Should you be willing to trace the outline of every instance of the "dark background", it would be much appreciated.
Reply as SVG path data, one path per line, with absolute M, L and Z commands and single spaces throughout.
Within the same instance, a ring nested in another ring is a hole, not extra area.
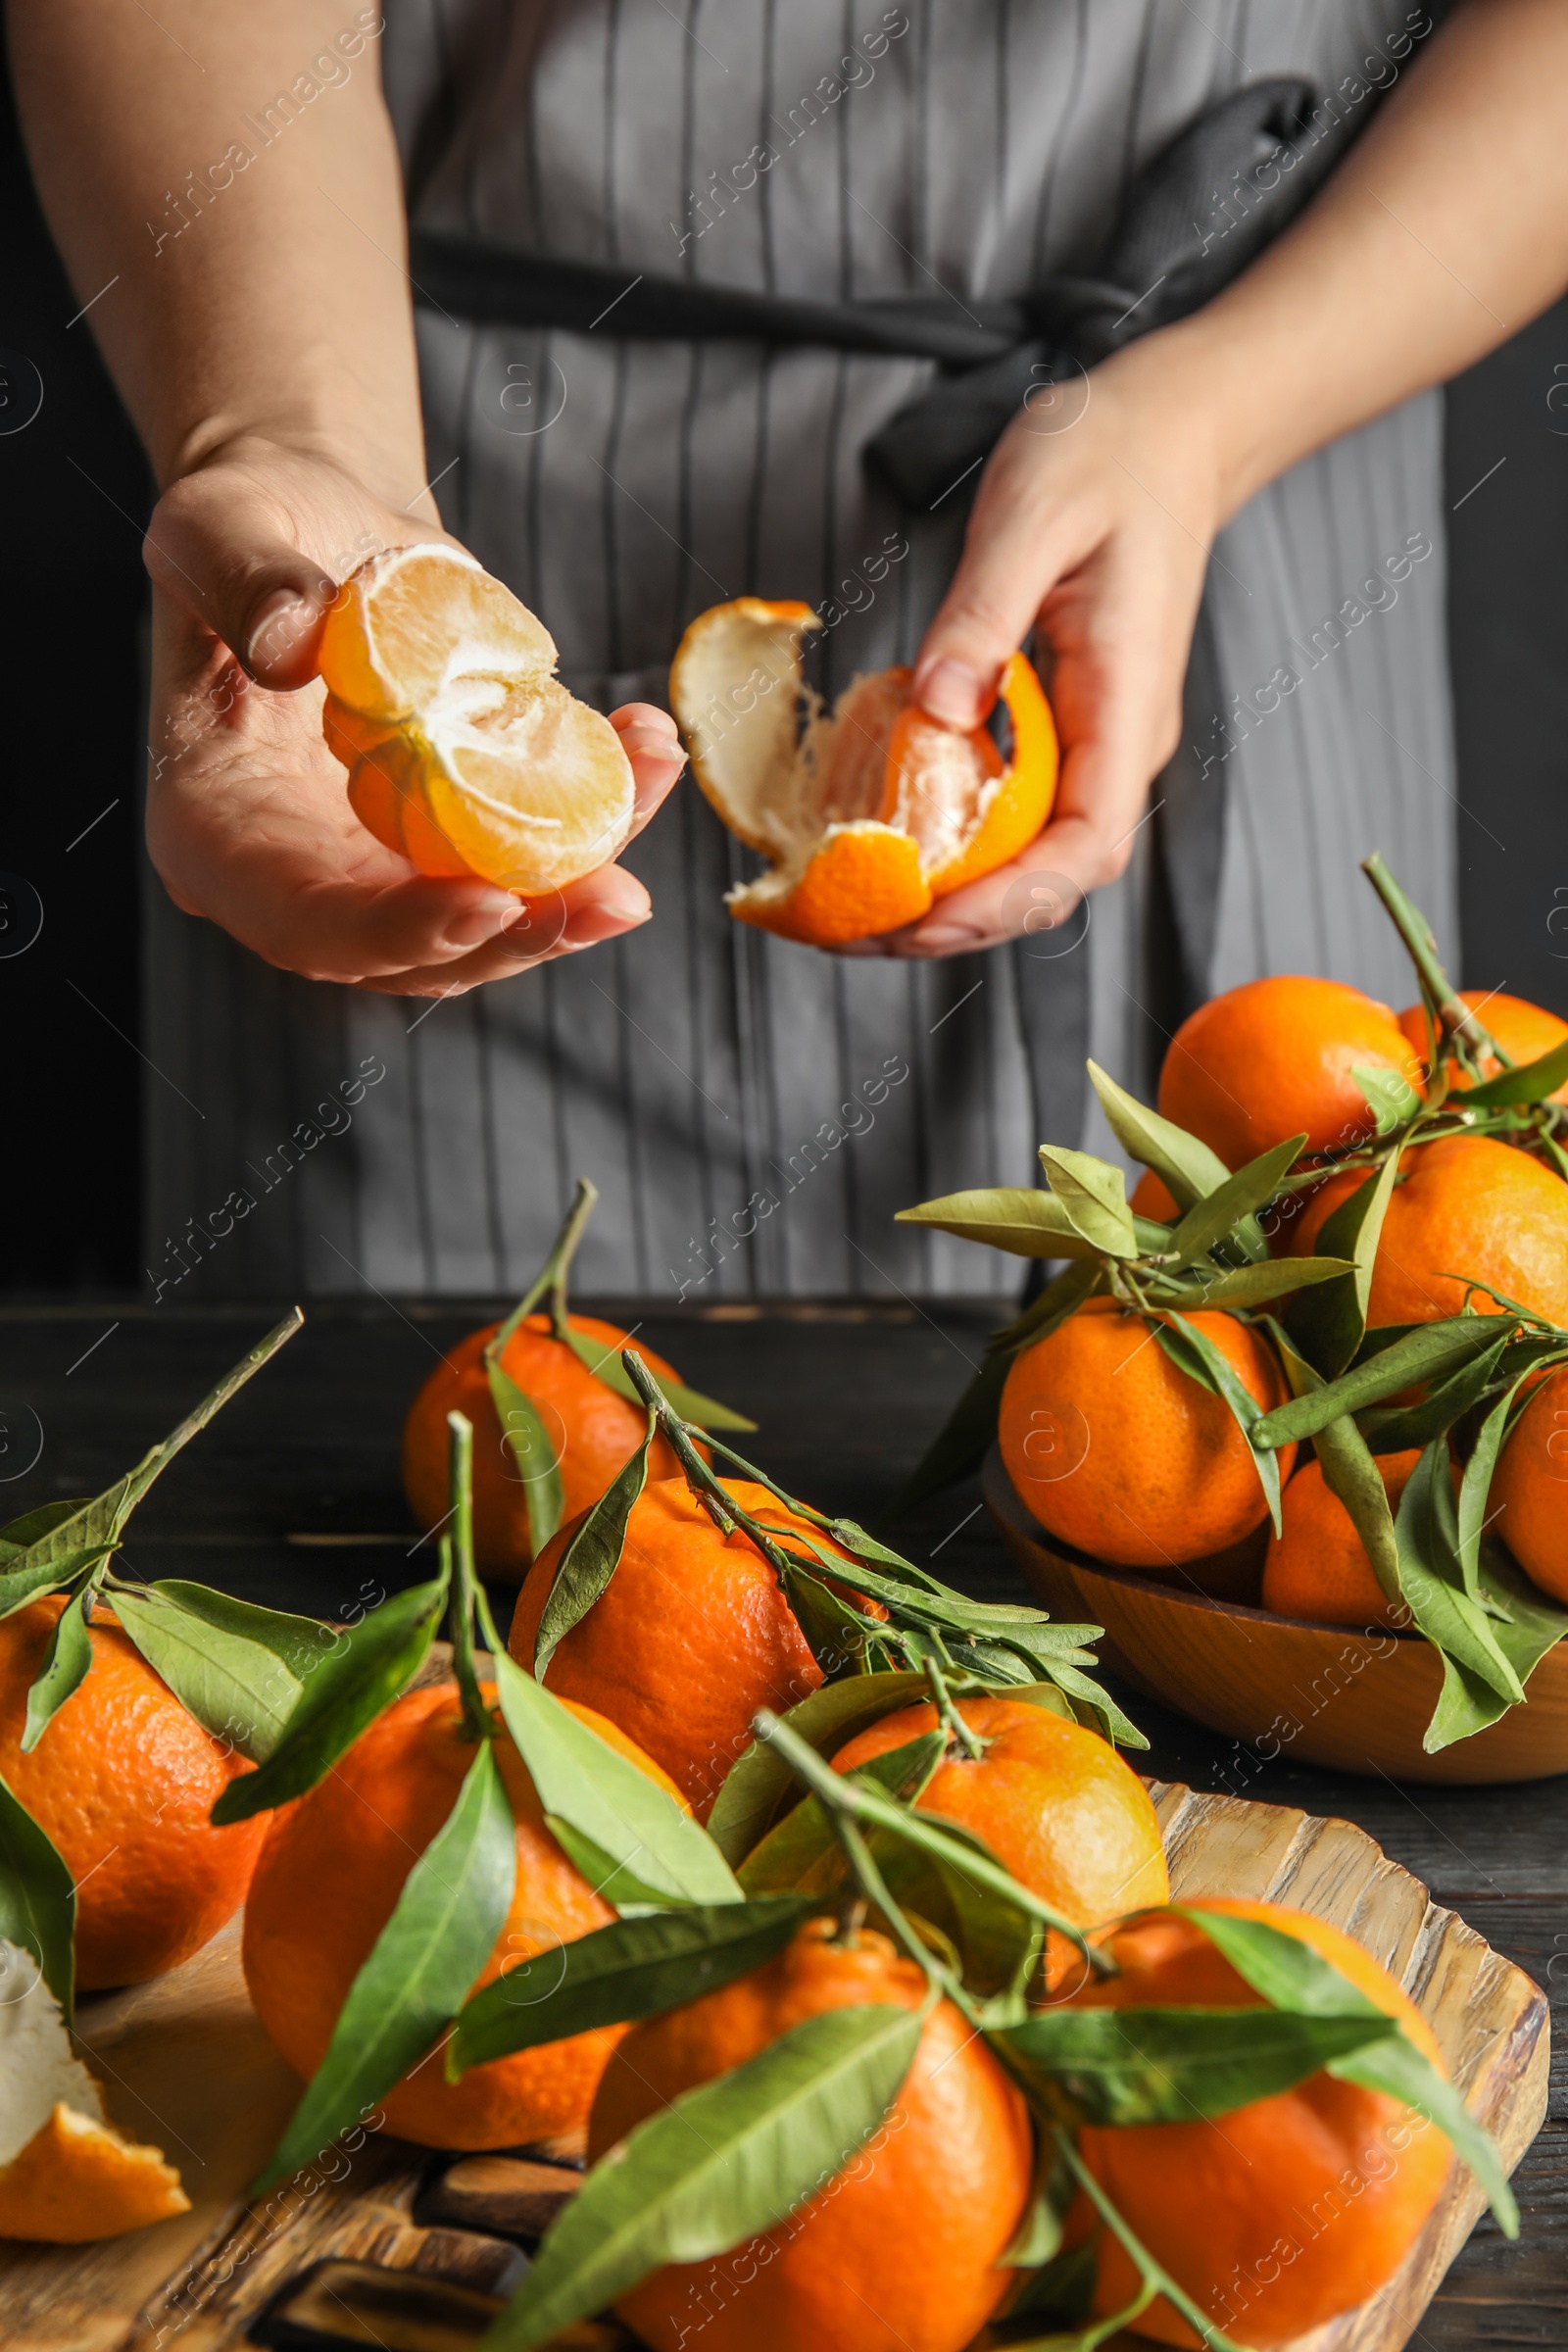
M 0 822 L 0 875 L 22 876 L 41 897 L 45 923 L 35 946 L 0 964 L 5 1127 L 0 1290 L 15 1296 L 135 1293 L 138 1276 L 138 888 L 143 867 L 135 813 L 142 764 L 139 649 L 147 600 L 138 545 L 151 498 L 144 462 L 98 357 L 36 208 L 6 84 L 0 91 L 0 348 L 31 359 L 46 386 L 41 414 L 24 431 L 0 435 L 0 514 L 4 518 L 4 815 Z M 1568 1015 L 1568 851 L 1561 814 L 1568 704 L 1568 304 L 1560 305 L 1448 388 L 1447 464 L 1451 648 L 1458 743 L 1464 981 L 1508 988 Z

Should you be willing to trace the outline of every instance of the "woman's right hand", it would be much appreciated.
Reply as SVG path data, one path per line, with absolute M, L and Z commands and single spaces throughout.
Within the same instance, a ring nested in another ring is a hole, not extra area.
M 147 837 L 153 862 L 177 906 L 214 921 L 270 963 L 305 976 L 393 994 L 444 996 L 606 940 L 647 921 L 652 906 L 642 883 L 614 863 L 579 879 L 542 907 L 481 881 L 423 876 L 361 825 L 347 801 L 345 771 L 323 743 L 318 659 L 321 622 L 342 579 L 380 548 L 447 537 L 436 524 L 386 506 L 331 458 L 251 437 L 229 444 L 170 487 L 155 509 L 143 552 L 154 585 Z M 675 783 L 685 760 L 671 719 L 650 705 L 630 705 L 611 715 L 634 769 L 638 831 Z

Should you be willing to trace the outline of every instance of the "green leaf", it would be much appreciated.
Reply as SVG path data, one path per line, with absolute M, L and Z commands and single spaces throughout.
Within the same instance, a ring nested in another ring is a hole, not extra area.
M 1172 1312 L 1169 1320 L 1155 1321 L 1152 1326 L 1156 1343 L 1175 1365 L 1226 1404 L 1249 1446 L 1267 1503 L 1275 1533 L 1281 1530 L 1279 1462 L 1274 1452 L 1258 1444 L 1255 1433 L 1263 1417 L 1259 1406 L 1229 1361 L 1211 1340 L 1186 1317 Z
M 255 1772 L 235 1777 L 218 1799 L 210 1818 L 220 1827 L 279 1805 L 313 1788 L 377 1716 L 409 1686 L 424 1660 L 446 1602 L 447 1579 L 443 1576 L 390 1597 L 341 1634 L 336 1646 L 323 1654 L 267 1760 Z
M 116 1546 L 106 1544 L 85 1546 L 48 1559 L 39 1560 L 9 1575 L 0 1574 L 0 1622 L 35 1599 L 72 1585 L 88 1575 L 110 1557 Z
M 1564 1040 L 1544 1054 L 1528 1063 L 1507 1069 L 1464 1094 L 1462 1108 L 1468 1109 L 1533 1104 L 1545 1102 L 1568 1081 L 1568 1040 Z
M 1399 1154 L 1392 1152 L 1381 1170 L 1369 1177 L 1336 1207 L 1317 1237 L 1317 1248 L 1324 1253 L 1350 1259 L 1351 1271 L 1334 1285 L 1310 1290 L 1298 1299 L 1288 1318 L 1293 1340 L 1323 1376 L 1333 1380 L 1351 1364 L 1366 1333 L 1372 1279 L 1388 1204 L 1397 1179 Z
M 56 1713 L 81 1684 L 92 1667 L 94 1652 L 87 1621 L 88 1584 L 81 1584 L 54 1625 L 37 1675 L 27 1692 L 24 1728 L 19 1746 L 24 1754 L 34 1749 Z
M 1046 1941 L 1040 1922 L 1022 1905 L 1008 1900 L 994 1873 L 1006 1874 L 994 1852 L 976 1832 L 933 1809 L 922 1816 L 945 1834 L 947 1844 L 941 1851 L 915 1849 L 882 1832 L 873 1833 L 870 1848 L 888 1886 L 904 1908 L 931 1922 L 948 1935 L 961 1954 L 964 1984 L 979 1995 L 1020 1995 Z M 974 1860 L 991 1867 L 984 1879 L 970 1866 Z
M 1529 1678 L 1544 1655 L 1568 1633 L 1568 1608 L 1547 1596 L 1517 1566 L 1501 1544 L 1488 1538 L 1482 1546 L 1479 1585 L 1481 1597 L 1507 1608 L 1507 1617 L 1491 1619 L 1492 1635 L 1528 1692 Z
M 822 1893 L 839 1886 L 845 1877 L 842 1855 L 826 1809 L 814 1795 L 808 1795 L 772 1829 L 739 1868 L 740 1883 L 749 1898 L 767 1893 Z M 878 1788 L 899 1800 L 912 1804 L 925 1789 L 947 1751 L 947 1734 L 939 1728 L 872 1758 L 844 1776 L 858 1785 Z
M 824 1685 L 784 1714 L 781 1721 L 826 1759 L 888 1713 L 927 1700 L 930 1689 L 923 1673 L 858 1675 Z M 756 1739 L 743 1750 L 724 1779 L 708 1824 L 709 1833 L 730 1865 L 737 1869 L 761 1841 L 797 1784 L 786 1760 L 772 1743 Z
M 1402 1389 L 1446 1376 L 1496 1344 L 1498 1317 L 1469 1315 L 1419 1325 L 1375 1351 L 1316 1392 L 1297 1397 L 1262 1417 L 1254 1433 L 1257 1444 L 1273 1448 L 1313 1436 L 1328 1421 L 1358 1412 Z M 1378 1335 L 1368 1333 L 1368 1346 Z
M 650 1375 L 678 1418 L 708 1430 L 756 1431 L 757 1423 L 675 1380 L 661 1377 L 650 1368 Z M 564 1337 L 580 1361 L 596 1378 L 634 1405 L 641 1406 L 644 1401 L 620 1362 L 618 1349 L 572 1328 L 568 1323 Z
M 1434 1439 L 1446 1433 L 1481 1400 L 1494 1382 L 1505 1354 L 1511 1348 L 1517 1352 L 1520 1345 L 1505 1334 L 1494 1348 L 1434 1387 L 1416 1403 L 1374 1410 L 1361 1418 L 1361 1426 L 1373 1450 L 1383 1453 L 1423 1447 Z
M 1492 1480 L 1502 1446 L 1516 1416 L 1513 1407 L 1530 1371 L 1524 1369 L 1484 1419 L 1463 1474 L 1457 1511 L 1457 1543 L 1467 1590 L 1475 1590 L 1479 1567 L 1480 1542 L 1487 1519 Z
M 139 1651 L 194 1717 L 216 1738 L 227 1740 L 242 1756 L 261 1764 L 273 1752 L 303 1692 L 307 1673 L 323 1658 L 332 1640 L 330 1629 L 311 1620 L 282 1616 L 193 1585 L 172 1580 L 141 1588 L 117 1584 L 112 1596 L 117 1619 Z M 241 1629 L 248 1621 L 245 1613 L 262 1620 L 277 1617 L 288 1656 L 299 1660 L 299 1669 L 286 1662 L 275 1641 L 260 1641 Z
M 564 1494 L 560 1467 L 550 1436 L 533 1402 L 503 1367 L 497 1342 L 493 1340 L 483 1352 L 490 1395 L 508 1446 L 515 1461 L 524 1489 L 532 1556 L 536 1560 L 560 1527 L 564 1513 Z
M 1112 1131 L 1130 1157 L 1158 1174 L 1180 1208 L 1189 1209 L 1229 1181 L 1230 1171 L 1208 1146 L 1152 1110 L 1125 1092 L 1091 1058 L 1087 1070 Z
M 40 1527 L 23 1547 L 3 1557 L 6 1582 L 0 1601 L 14 1594 L 13 1578 L 31 1578 L 33 1592 L 64 1583 L 116 1548 L 132 1509 L 177 1453 L 304 1323 L 299 1308 L 294 1308 L 235 1366 L 169 1437 L 152 1447 L 132 1470 L 92 1500 L 73 1505 L 66 1515 L 52 1516 L 58 1505 L 27 1516 Z M 17 1521 L 8 1533 L 15 1541 L 15 1530 L 27 1524 Z
M 518 1963 L 473 1995 L 461 2012 L 446 2061 L 447 2079 L 454 2082 L 472 2066 L 584 2032 L 662 2013 L 731 1982 L 777 1955 L 815 1907 L 809 1898 L 789 1895 L 738 1904 L 681 1910 L 622 1920 Z
M 1401 1622 L 1409 1606 L 1402 1588 L 1399 1551 L 1387 1490 L 1363 1437 L 1349 1416 L 1341 1416 L 1318 1431 L 1313 1443 L 1326 1487 L 1344 1503 L 1366 1552 L 1381 1591 Z
M 1051 2102 L 1062 2120 L 1107 2127 L 1189 2122 L 1217 2117 L 1290 2088 L 1329 2065 L 1399 2031 L 1395 2018 L 1379 2014 L 1305 2014 L 1278 2008 L 1128 2007 L 1121 2008 L 1060 2007 L 1039 2013 L 999 2037 L 1052 2095 Z
M 1038 1155 L 1051 1188 L 1075 1232 L 1093 1248 L 1126 1259 L 1140 1254 L 1140 1246 L 1126 1201 L 1123 1170 L 1084 1152 L 1041 1145 Z
M 1274 2007 L 1316 2016 L 1367 2014 L 1377 2006 L 1309 1945 L 1263 1922 L 1184 1905 L 1181 1912 L 1205 1934 L 1248 1984 Z M 1396 2035 L 1350 2056 L 1330 2061 L 1328 2071 L 1342 2079 L 1384 2090 L 1424 2116 L 1442 2130 L 1481 2182 L 1504 2234 L 1517 2235 L 1517 2210 L 1490 2134 L 1470 2116 L 1458 2094 L 1401 2030 Z
M 410 1871 L 392 1914 L 348 1992 L 325 2054 L 274 2155 L 252 2189 L 257 2195 L 313 2161 L 345 2130 L 361 2121 L 439 2037 L 489 1958 L 508 1916 L 516 1877 L 516 1828 L 490 1740 L 479 1741 L 451 1813 Z
M 68 2026 L 72 2022 L 74 2001 L 74 1940 L 76 1907 L 74 1883 L 64 1858 L 5 1781 L 0 1777 L 0 1938 L 30 1952 L 36 1960 L 44 1981 L 60 2005 Z
M 1203 1259 L 1211 1248 L 1227 1238 L 1242 1219 L 1271 1201 L 1307 1139 L 1304 1133 L 1278 1145 L 1250 1162 L 1187 1211 L 1173 1233 L 1170 1248 L 1181 1265 Z
M 574 1859 L 590 1845 L 612 1872 L 624 1871 L 640 1891 L 623 1899 L 701 1905 L 739 1901 L 741 1892 L 719 1849 L 701 1827 L 634 1764 L 596 1736 L 587 1725 L 511 1659 L 498 1638 L 491 1642 L 503 1718 L 532 1779 L 551 1830 Z M 607 1884 L 603 1871 L 594 1883 Z
M 59 1500 L 38 1507 L 0 1528 L 0 1572 L 5 1571 L 17 1555 L 30 1548 L 64 1523 L 89 1507 L 92 1497 Z
M 644 2121 L 597 2165 L 548 2232 L 524 2280 L 486 2339 L 487 2352 L 533 2352 L 565 2328 L 608 2307 L 645 2277 L 667 2264 L 706 2261 L 765 2231 L 821 2189 L 878 2126 L 897 2095 L 919 2045 L 920 2015 L 881 2004 L 836 2009 L 802 2021 L 734 2072 L 689 2090 Z
M 1023 1188 L 998 1188 L 957 1193 L 897 1212 L 896 1221 L 936 1228 L 962 1238 L 1031 1258 L 1094 1258 L 1098 1262 L 1102 1247 L 1084 1238 L 1069 1215 L 1065 1202 L 1050 1192 Z M 1118 1254 L 1137 1254 L 1129 1224 L 1127 1231 L 1128 1248 Z
M 1466 1592 L 1458 1554 L 1456 1513 L 1446 1442 L 1437 1439 L 1424 1450 L 1403 1492 L 1396 1521 L 1401 1586 L 1418 1629 L 1460 1667 L 1508 1700 L 1517 1701 L 1524 1695 L 1517 1675 L 1497 1644 L 1492 1626 L 1478 1599 Z
M 1271 1260 L 1235 1269 L 1194 1268 L 1199 1279 L 1168 1283 L 1157 1273 L 1146 1284 L 1146 1294 L 1153 1304 L 1185 1306 L 1194 1311 L 1221 1308 L 1252 1307 L 1305 1287 L 1331 1283 L 1348 1271 L 1348 1261 L 1338 1257 L 1314 1257 L 1298 1260 Z
M 583 1619 L 607 1590 L 622 1555 L 629 1516 L 646 1484 L 650 1451 L 657 1423 L 650 1411 L 645 1438 L 580 1524 L 558 1566 L 536 1636 L 533 1672 L 541 1681 L 560 1641 Z
M 1387 1065 L 1353 1065 L 1350 1072 L 1352 1080 L 1375 1115 L 1377 1135 L 1380 1139 L 1409 1125 L 1424 1108 L 1423 1099 L 1411 1086 L 1402 1071 Z

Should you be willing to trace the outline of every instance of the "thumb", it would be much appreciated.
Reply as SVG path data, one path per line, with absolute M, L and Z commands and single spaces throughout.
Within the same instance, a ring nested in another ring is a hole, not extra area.
M 172 486 L 156 507 L 143 544 L 144 564 L 155 585 L 201 626 L 222 639 L 254 681 L 273 689 L 296 689 L 316 675 L 321 623 L 337 593 L 337 583 L 279 530 L 277 505 L 227 472 L 185 476 Z
M 971 729 L 984 721 L 993 706 L 1002 669 L 1033 626 L 1053 572 L 1037 514 L 1025 521 L 1022 501 L 999 498 L 988 479 L 971 517 L 963 554 L 946 596 L 923 640 L 913 671 L 913 698 L 930 716 L 955 728 Z

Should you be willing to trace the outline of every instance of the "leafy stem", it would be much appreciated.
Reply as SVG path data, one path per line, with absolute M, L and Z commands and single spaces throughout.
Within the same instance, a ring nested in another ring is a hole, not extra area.
M 1511 1060 L 1453 987 L 1438 956 L 1437 943 L 1426 920 L 1391 873 L 1379 852 L 1362 860 L 1362 868 L 1395 924 L 1418 973 L 1425 994 L 1444 1026 L 1477 1057 L 1493 1054 L 1503 1067 L 1513 1067 Z
M 472 1424 L 456 1409 L 448 1414 L 452 1530 L 440 1540 L 444 1571 L 450 1580 L 453 1667 L 462 1699 L 464 1738 L 476 1740 L 488 1736 L 491 1726 L 478 1682 L 473 1635 L 477 1580 L 472 1542 Z
M 573 1202 L 565 1215 L 550 1252 L 531 1286 L 497 1332 L 493 1345 L 499 1354 L 519 1327 L 544 1298 L 553 1337 L 570 1344 L 567 1314 L 567 1283 L 571 1262 L 599 1196 L 597 1189 L 588 1178 L 578 1177 Z
M 967 1722 L 952 1697 L 940 1663 L 934 1655 L 924 1659 L 924 1670 L 939 1718 L 951 1740 L 956 1743 L 971 1760 L 977 1760 L 984 1754 L 989 1743 Z
M 1136 2236 L 1082 2160 L 1070 2131 L 1048 2117 L 1048 2126 L 1062 2162 L 1134 2263 L 1148 2292 L 1130 2310 L 1143 2310 L 1153 2293 L 1162 2294 L 1189 2324 L 1209 2352 L 1246 2352 L 1211 2323 Z M 1130 2315 L 1117 2315 L 1124 2321 Z

